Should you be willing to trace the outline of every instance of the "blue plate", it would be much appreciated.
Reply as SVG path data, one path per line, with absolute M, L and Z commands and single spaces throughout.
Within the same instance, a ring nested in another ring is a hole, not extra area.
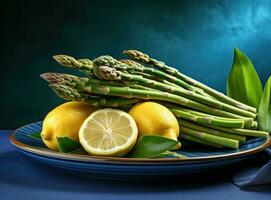
M 26 155 L 34 159 L 49 165 L 61 168 L 78 171 L 87 172 L 90 176 L 114 179 L 128 179 L 132 180 L 137 179 L 146 180 L 156 178 L 162 178 L 184 174 L 206 171 L 228 166 L 255 157 L 255 155 L 270 146 L 271 142 L 270 136 L 266 139 L 256 138 L 249 140 L 237 150 L 206 148 L 191 148 L 183 149 L 178 152 L 188 157 L 183 159 L 175 158 L 139 159 L 135 158 L 98 157 L 95 156 L 71 154 L 56 152 L 47 149 L 40 140 L 32 138 L 26 135 L 41 131 L 42 122 L 36 122 L 20 128 L 11 133 L 10 138 L 11 143 L 19 150 Z

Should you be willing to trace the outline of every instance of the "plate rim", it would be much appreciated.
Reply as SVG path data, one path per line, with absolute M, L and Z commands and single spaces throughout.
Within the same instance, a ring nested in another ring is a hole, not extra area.
M 34 147 L 30 145 L 21 142 L 15 139 L 14 134 L 21 129 L 27 126 L 30 126 L 38 123 L 42 121 L 37 121 L 39 122 L 34 122 L 20 127 L 12 131 L 9 135 L 9 139 L 10 143 L 19 149 L 24 151 L 38 155 L 52 158 L 72 161 L 89 162 L 109 163 L 126 164 L 162 164 L 162 163 L 166 164 L 181 163 L 185 164 L 185 163 L 210 161 L 214 161 L 222 159 L 232 159 L 252 155 L 263 151 L 271 145 L 271 136 L 267 137 L 265 142 L 257 147 L 239 152 L 230 153 L 221 155 L 206 156 L 194 157 L 190 157 L 179 159 L 181 158 L 152 158 L 154 159 L 146 158 L 135 158 L 113 157 L 109 157 L 97 156 L 85 155 L 73 154 L 57 152 L 51 150 L 38 147 Z

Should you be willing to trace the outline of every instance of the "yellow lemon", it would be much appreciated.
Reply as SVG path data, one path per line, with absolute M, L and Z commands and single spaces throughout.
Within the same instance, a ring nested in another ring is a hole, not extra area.
M 128 153 L 134 146 L 137 140 L 138 131 L 137 128 L 136 123 L 132 117 L 127 113 L 121 110 L 108 108 L 104 108 L 106 109 L 101 109 L 94 112 L 85 120 L 80 129 L 79 134 L 79 140 L 85 151 L 92 155 L 107 156 L 122 156 Z
M 44 143 L 48 148 L 52 150 L 59 151 L 59 149 L 57 141 L 57 137 L 68 137 L 76 141 L 79 141 L 79 130 L 84 120 L 93 112 L 98 108 L 81 102 L 68 102 L 63 104 L 62 104 L 54 109 L 48 113 L 43 122 L 41 136 Z
M 137 105 L 133 106 L 129 112 L 129 114 L 133 117 L 136 122 L 138 129 L 139 135 L 157 135 L 165 137 L 170 139 L 177 140 L 179 133 L 179 126 L 178 122 L 176 118 L 171 111 L 164 106 L 154 102 L 142 102 L 144 103 L 135 104 Z M 175 148 L 175 149 L 180 148 L 181 144 L 179 143 Z

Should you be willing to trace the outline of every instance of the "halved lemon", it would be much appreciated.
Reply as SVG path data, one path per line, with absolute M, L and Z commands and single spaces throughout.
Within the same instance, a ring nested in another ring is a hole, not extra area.
M 137 140 L 138 130 L 134 119 L 127 113 L 121 110 L 115 109 L 105 108 L 107 109 L 101 109 L 94 112 L 88 117 L 84 121 L 79 131 L 79 140 L 85 151 L 92 155 L 107 156 L 122 156 L 128 153 L 132 149 L 135 144 Z

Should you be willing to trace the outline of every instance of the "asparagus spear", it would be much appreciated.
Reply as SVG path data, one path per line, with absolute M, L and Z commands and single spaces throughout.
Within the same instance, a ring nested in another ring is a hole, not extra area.
M 244 121 L 242 120 L 238 120 L 238 119 L 235 121 L 224 119 L 219 119 L 215 117 L 211 116 L 206 116 L 204 117 L 195 115 L 188 112 L 183 111 L 179 109 L 176 109 L 170 108 L 170 111 L 178 118 L 186 119 L 187 120 L 202 124 L 210 124 L 218 126 L 236 128 L 244 128 Z
M 245 117 L 239 118 L 241 117 L 235 118 L 225 118 L 217 116 L 214 116 L 204 113 L 189 109 L 185 108 L 177 107 L 171 107 L 171 108 L 179 110 L 190 113 L 191 114 L 204 117 L 211 117 L 222 120 L 235 121 L 236 119 L 241 120 L 244 122 L 244 127 L 247 128 L 251 128 L 253 124 L 253 122 L 254 122 L 252 118 L 243 118 Z
M 183 133 L 180 135 L 180 138 L 182 138 L 186 140 L 201 144 L 203 145 L 210 146 L 218 148 L 222 148 L 224 146 L 216 144 L 215 144 L 205 140 L 201 138 L 200 139 L 196 137 L 194 137 L 190 135 Z
M 94 73 L 92 72 L 93 64 L 91 60 L 87 59 L 80 59 L 76 60 L 76 59 L 70 56 L 64 55 L 54 55 L 53 57 L 60 65 L 71 68 L 74 68 L 89 74 L 90 74 Z
M 190 135 L 197 138 L 205 140 L 212 143 L 236 149 L 239 147 L 239 141 L 237 140 L 230 139 L 213 135 L 211 135 L 207 133 L 200 131 L 195 130 L 185 127 L 180 127 L 180 132 L 183 133 Z
M 177 85 L 166 80 L 162 79 L 158 77 L 156 77 L 150 74 L 147 74 L 143 72 L 136 71 L 131 74 L 138 75 L 139 75 L 143 77 L 148 79 L 153 80 L 169 85 L 173 87 L 179 88 L 183 89 L 181 87 Z
M 246 139 L 246 137 L 244 136 L 233 134 L 217 130 L 209 128 L 193 123 L 186 120 L 181 119 L 177 119 L 181 127 L 182 126 L 196 130 L 205 132 L 213 135 L 217 135 L 218 136 L 227 138 L 237 140 L 241 143 L 245 143 Z
M 110 58 L 110 62 L 104 62 L 105 58 L 105 56 L 97 58 L 93 61 L 93 64 L 94 74 L 99 78 L 103 80 L 128 81 L 135 81 L 139 83 L 137 84 L 140 84 L 154 88 L 160 90 L 168 92 L 200 102 L 214 107 L 222 110 L 231 112 L 242 116 L 251 117 L 255 118 L 256 116 L 255 114 L 235 107 L 226 104 L 204 96 L 195 93 L 184 89 L 175 87 L 159 82 L 142 77 L 144 76 L 130 74 L 128 73 L 123 73 L 122 71 L 118 70 L 115 68 L 111 67 L 110 63 L 117 63 L 118 61 L 111 57 Z
M 79 77 L 68 74 L 52 73 L 48 72 L 40 75 L 40 77 L 47 81 L 51 83 L 58 84 L 65 84 L 69 86 L 75 87 L 77 84 L 79 88 L 84 87 L 89 83 L 104 85 L 118 86 L 123 87 L 128 86 L 132 88 L 139 89 L 150 90 L 154 90 L 154 89 L 140 85 L 136 85 L 138 84 L 135 82 L 125 82 L 111 81 L 107 81 L 99 80 L 94 77 L 87 77 L 89 78 L 83 77 Z
M 247 105 L 237 101 L 203 84 L 183 74 L 176 69 L 172 67 L 166 65 L 164 62 L 158 61 L 154 59 L 149 57 L 148 55 L 136 50 L 125 50 L 123 53 L 135 60 L 148 64 L 165 72 L 170 74 L 183 81 L 194 86 L 198 87 L 202 89 L 207 93 L 219 100 L 221 101 L 240 108 L 251 112 L 256 113 L 256 108 Z
M 205 124 L 202 123 L 201 125 L 214 129 L 224 131 L 230 133 L 246 136 L 259 137 L 263 138 L 267 138 L 269 135 L 269 133 L 267 132 L 256 130 L 241 129 L 233 128 L 228 128 L 214 125 L 208 124 L 205 123 Z
M 71 101 L 79 101 L 87 103 L 94 106 L 111 107 L 118 107 L 127 106 L 127 105 L 136 103 L 140 101 L 139 99 L 135 99 L 117 98 L 107 98 L 96 96 L 91 96 L 87 94 L 84 94 L 79 92 L 75 89 L 71 87 L 65 85 L 55 84 L 50 84 L 50 86 L 57 95 L 62 98 Z
M 82 91 L 96 94 L 100 95 L 115 96 L 119 96 L 127 98 L 151 99 L 156 100 L 160 100 L 174 103 L 191 108 L 204 112 L 211 114 L 225 116 L 228 112 L 223 111 L 215 109 L 210 107 L 196 102 L 176 95 L 165 92 L 153 90 L 137 89 L 131 88 L 126 86 L 120 87 L 121 86 L 104 85 L 100 84 L 98 79 L 95 83 L 91 82 L 87 82 L 81 81 L 81 78 L 74 76 L 68 76 L 64 74 L 50 73 L 46 73 L 46 75 L 41 75 L 41 77 L 47 81 L 52 84 L 58 83 L 73 85 L 78 88 Z M 55 78 L 60 77 L 62 78 Z

